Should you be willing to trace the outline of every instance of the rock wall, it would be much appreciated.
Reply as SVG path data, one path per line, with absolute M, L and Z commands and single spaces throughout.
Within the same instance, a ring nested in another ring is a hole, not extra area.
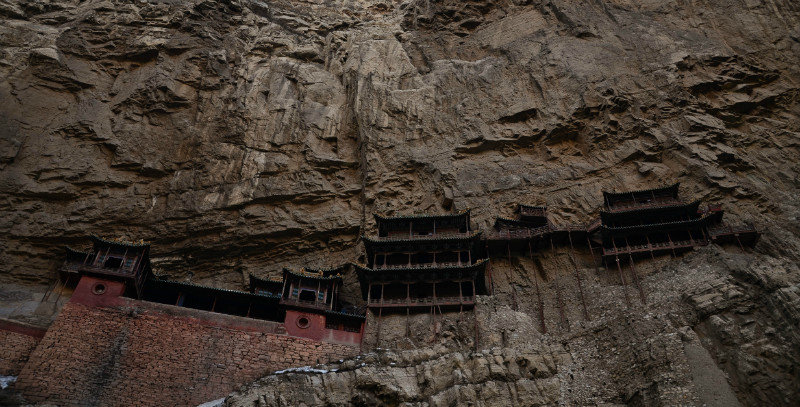
M 273 371 L 352 356 L 359 352 L 358 347 L 333 344 L 279 334 L 281 324 L 139 301 L 120 297 L 122 284 L 84 277 L 71 298 L 32 354 L 19 375 L 15 388 L 27 401 L 64 406 L 100 405 L 105 406 L 191 406 L 222 397 L 237 388 Z M 95 294 L 91 290 L 98 282 L 106 285 L 105 293 Z
M 225 406 L 312 405 L 396 405 L 408 402 L 430 407 L 456 404 L 517 405 L 705 405 L 709 406 L 764 405 L 791 405 L 800 397 L 797 374 L 797 287 L 781 287 L 778 282 L 797 271 L 771 266 L 772 283 L 754 279 L 769 257 L 734 247 L 708 246 L 679 258 L 663 257 L 636 263 L 645 303 L 641 299 L 629 267 L 622 269 L 628 285 L 621 285 L 617 269 L 594 268 L 588 256 L 576 256 L 577 268 L 545 253 L 533 262 L 524 256 L 513 255 L 511 263 L 504 259 L 492 259 L 495 296 L 480 296 L 476 310 L 478 347 L 473 349 L 471 329 L 465 332 L 455 324 L 443 324 L 435 337 L 428 326 L 427 341 L 409 339 L 394 345 L 395 351 L 379 349 L 353 360 L 289 374 L 270 375 L 229 396 Z M 575 272 L 580 274 L 589 317 L 584 318 Z M 538 279 L 546 331 L 542 334 L 538 297 L 533 279 Z M 518 364 L 520 355 L 532 355 L 545 361 Z M 559 303 L 564 308 L 565 322 L 561 322 Z M 630 305 L 625 300 L 625 290 L 630 298 Z
M 44 335 L 45 331 L 41 329 L 11 321 L 5 320 L 0 320 L 0 376 L 15 376 L 19 374 L 27 361 L 31 353 Z
M 752 253 L 709 247 L 679 259 L 655 259 L 638 265 L 646 304 L 633 284 L 623 286 L 614 270 L 597 269 L 581 251 L 575 265 L 565 250 L 493 260 L 497 276 L 496 296 L 478 308 L 479 348 L 475 356 L 462 349 L 472 331 L 447 322 L 436 336 L 420 335 L 404 347 L 429 347 L 444 340 L 447 351 L 475 361 L 483 348 L 561 346 L 569 355 L 541 385 L 558 387 L 558 403 L 699 404 L 789 405 L 798 398 L 800 255 L 798 57 L 800 53 L 799 8 L 789 0 L 690 2 L 665 1 L 489 0 L 208 0 L 127 2 L 118 0 L 0 0 L 0 230 L 0 310 L 31 308 L 52 277 L 63 244 L 79 245 L 86 233 L 151 240 L 156 270 L 172 278 L 240 289 L 249 273 L 277 277 L 282 266 L 328 266 L 361 258 L 358 235 L 373 232 L 372 213 L 435 212 L 471 208 L 475 227 L 487 229 L 496 215 L 510 215 L 515 203 L 548 204 L 553 222 L 587 222 L 600 206 L 601 191 L 643 188 L 680 181 L 683 197 L 722 204 L 732 221 L 753 221 L 765 234 Z M 434 401 L 441 388 L 423 385 L 405 399 Z M 342 297 L 357 303 L 359 291 L 351 274 Z M 260 391 L 269 394 L 290 376 L 267 378 Z M 583 302 L 576 293 L 575 266 L 586 282 Z M 371 400 L 371 384 L 347 395 Z M 25 286 L 37 293 L 31 301 L 20 299 Z M 489 399 L 490 390 L 473 394 L 476 403 Z M 553 403 L 550 391 L 532 404 Z M 507 381 L 533 380 L 525 373 Z

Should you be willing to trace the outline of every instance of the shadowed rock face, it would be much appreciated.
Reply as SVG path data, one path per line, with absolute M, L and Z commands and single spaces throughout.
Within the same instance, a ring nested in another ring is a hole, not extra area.
M 498 265 L 497 299 L 487 300 L 479 347 L 570 347 L 549 371 L 557 380 L 538 385 L 535 399 L 513 399 L 528 404 L 593 402 L 644 405 L 663 403 L 728 403 L 733 394 L 742 405 L 789 404 L 797 398 L 800 298 L 798 193 L 800 11 L 792 1 L 682 3 L 657 1 L 359 1 L 50 1 L 1 0 L 0 5 L 0 153 L 0 302 L 43 290 L 66 244 L 81 246 L 87 233 L 152 241 L 155 268 L 169 277 L 239 289 L 249 273 L 275 276 L 283 265 L 329 266 L 359 257 L 358 235 L 374 231 L 371 214 L 472 208 L 475 226 L 486 229 L 497 214 L 509 215 L 515 203 L 548 204 L 554 222 L 586 222 L 598 209 L 603 189 L 632 189 L 682 181 L 682 196 L 724 205 L 729 218 L 756 222 L 765 233 L 753 254 L 708 247 L 681 260 L 660 260 L 640 267 L 649 305 L 626 309 L 618 281 L 583 257 L 578 263 L 586 279 L 592 321 L 582 323 L 576 296 L 565 291 L 570 329 L 552 329 L 540 339 L 531 279 L 542 278 L 548 326 L 558 326 L 553 291 L 575 283 L 562 255 Z M 396 400 L 437 404 L 451 401 L 434 385 L 417 387 Z M 527 341 L 518 343 L 490 318 L 494 311 L 514 313 Z M 453 348 L 470 338 L 455 328 L 442 357 L 476 360 L 486 357 Z M 729 389 L 712 401 L 705 398 L 719 378 Z M 475 378 L 471 400 L 492 403 L 488 391 L 477 391 Z M 534 380 L 537 376 L 523 372 L 506 381 Z M 264 392 L 281 385 L 281 379 L 268 379 Z M 357 296 L 353 278 L 348 276 L 350 297 Z

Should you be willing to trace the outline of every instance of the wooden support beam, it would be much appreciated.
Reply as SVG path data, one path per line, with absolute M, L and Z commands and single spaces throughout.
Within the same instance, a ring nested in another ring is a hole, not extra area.
M 560 287 L 558 283 L 558 276 L 554 276 L 553 280 L 556 291 L 557 307 L 558 305 L 560 318 L 562 328 L 565 327 L 569 332 L 569 324 L 566 318 L 564 309 L 564 305 Z M 550 239 L 551 251 L 553 253 L 554 261 L 557 257 L 555 254 L 554 246 L 551 235 Z
M 667 234 L 673 257 L 676 257 L 677 255 L 675 251 L 675 245 L 674 245 L 670 235 L 668 231 Z
M 630 299 L 627 292 L 627 286 L 621 267 L 619 257 L 615 255 L 617 267 L 618 269 L 620 278 L 622 285 L 624 295 L 627 306 L 630 308 L 631 304 Z
M 381 322 L 382 312 L 383 306 L 379 307 L 379 312 L 377 318 L 377 328 L 376 339 L 375 348 L 379 347 L 381 330 Z
M 492 275 L 491 263 L 491 259 L 489 255 L 488 247 L 488 243 L 486 243 L 486 252 L 488 260 L 487 263 L 487 268 L 486 268 L 488 275 L 490 286 L 490 294 L 494 296 L 494 287 Z
M 589 247 L 592 258 L 592 262 L 594 263 L 595 270 L 598 275 L 599 273 L 599 269 L 597 261 L 594 252 L 591 241 L 587 234 L 586 238 L 588 247 Z
M 572 232 L 568 231 L 568 237 L 570 245 L 570 256 L 573 263 L 577 283 L 579 290 L 580 299 L 582 304 L 583 315 L 585 320 L 590 320 L 585 300 L 581 282 L 580 273 L 576 259 L 575 259 L 573 242 L 571 238 L 571 233 Z
M 407 310 L 406 317 L 406 337 L 409 338 L 410 338 L 410 324 L 409 320 L 410 306 L 409 308 L 407 303 L 406 312 Z
M 631 272 L 634 278 L 634 281 L 637 288 L 639 292 L 640 298 L 643 304 L 646 304 L 646 299 L 644 291 L 639 282 L 638 276 L 636 270 L 634 260 L 632 254 L 629 253 L 629 259 L 631 268 Z
M 646 302 L 645 295 L 639 281 L 637 272 L 636 272 L 634 260 L 631 252 L 629 250 L 629 260 L 631 264 L 631 272 L 633 276 L 634 282 L 638 290 L 643 304 L 647 303 Z M 629 242 L 627 237 L 625 237 L 626 246 L 630 247 Z
M 649 239 L 649 235 L 645 235 L 648 245 L 649 252 L 652 260 L 655 260 L 654 255 L 654 253 L 652 245 Z
M 543 307 L 543 301 L 540 292 L 538 281 L 538 273 L 536 269 L 532 249 L 531 241 L 529 239 L 528 243 L 529 247 L 529 254 L 534 267 L 534 280 L 535 288 L 538 304 L 538 309 L 540 324 L 541 333 L 543 334 L 547 332 L 546 331 L 545 321 Z
M 509 264 L 508 266 L 510 271 L 509 274 L 509 285 L 511 289 L 512 299 L 512 309 L 517 312 L 518 308 L 516 294 L 516 287 L 514 283 L 514 276 L 513 269 L 511 265 L 511 260 L 510 243 L 507 242 L 507 259 Z

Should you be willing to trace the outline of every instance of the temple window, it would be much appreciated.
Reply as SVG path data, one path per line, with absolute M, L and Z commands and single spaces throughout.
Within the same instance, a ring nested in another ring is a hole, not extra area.
M 113 257 L 109 256 L 105 261 L 104 263 L 104 267 L 107 268 L 119 268 L 122 264 L 122 260 L 121 258 Z
M 312 290 L 305 290 L 305 289 L 300 292 L 299 296 L 299 300 L 302 301 L 315 302 L 316 294 L 316 292 Z

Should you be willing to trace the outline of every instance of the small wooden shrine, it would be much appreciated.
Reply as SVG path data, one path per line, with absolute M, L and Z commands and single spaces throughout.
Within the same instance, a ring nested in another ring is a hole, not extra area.
M 151 273 L 151 269 L 149 256 L 150 244 L 142 241 L 138 242 L 130 242 L 119 239 L 113 240 L 91 235 L 92 249 L 88 251 L 81 251 L 66 247 L 66 257 L 64 262 L 58 269 L 60 279 L 66 286 L 75 287 L 82 276 L 86 275 L 123 282 L 125 286 L 125 295 L 136 298 L 141 298 L 144 283 Z
M 375 215 L 378 228 L 378 237 L 362 237 L 366 249 L 367 265 L 355 265 L 364 298 L 369 308 L 375 310 L 408 310 L 414 308 L 461 309 L 473 307 L 475 294 L 485 292 L 484 274 L 486 261 L 475 256 L 480 240 L 480 233 L 471 230 L 469 210 L 450 215 L 422 215 L 387 217 Z

